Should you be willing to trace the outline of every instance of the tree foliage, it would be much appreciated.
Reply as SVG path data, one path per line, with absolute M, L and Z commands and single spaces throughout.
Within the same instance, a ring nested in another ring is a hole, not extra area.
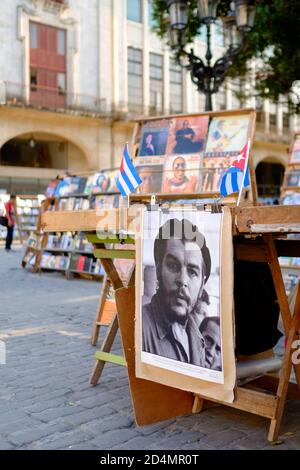
M 291 106 L 296 105 L 296 112 L 300 113 L 300 98 L 295 91 L 295 82 L 300 80 L 300 0 L 256 0 L 255 22 L 253 30 L 246 35 L 243 49 L 239 54 L 229 72 L 230 77 L 245 77 L 249 71 L 251 59 L 257 59 L 255 70 L 255 88 L 252 93 L 265 98 L 269 98 L 273 101 L 278 102 L 282 95 L 289 96 L 288 101 Z M 168 23 L 168 15 L 167 0 L 152 0 L 153 8 L 153 17 L 156 23 L 154 30 L 161 37 L 167 37 Z M 200 28 L 203 28 L 197 15 L 197 0 L 189 0 L 189 9 L 187 33 L 185 38 L 187 46 L 192 44 L 195 38 L 199 34 Z M 218 15 L 225 16 L 230 7 L 230 0 L 221 0 L 218 7 Z

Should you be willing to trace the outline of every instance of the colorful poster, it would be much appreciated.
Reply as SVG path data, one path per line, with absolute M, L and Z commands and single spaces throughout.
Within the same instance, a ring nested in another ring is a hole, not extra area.
M 300 163 L 300 136 L 299 134 L 295 136 L 295 140 L 293 146 L 290 161 L 292 163 Z
M 229 116 L 213 117 L 210 122 L 209 127 L 205 150 L 205 156 L 211 157 L 218 154 L 237 155 L 242 149 L 247 142 L 248 138 L 249 119 L 249 115 L 235 115 L 233 116 Z
M 108 172 L 104 171 L 96 173 L 95 173 L 93 177 L 92 189 L 92 193 L 103 193 L 108 191 L 109 190 L 110 182 L 110 178 Z
M 163 165 L 137 165 L 136 168 L 142 181 L 142 182 L 138 187 L 136 191 L 139 194 L 155 194 L 161 192 L 162 183 Z
M 233 157 L 207 157 L 203 158 L 203 165 L 201 168 L 201 185 L 199 185 L 199 191 L 204 193 L 208 192 L 219 192 L 222 178 L 225 173 L 236 158 L 235 156 Z
M 294 187 L 300 187 L 300 169 L 298 170 L 293 170 L 288 173 L 287 174 L 287 186 Z
M 167 193 L 192 193 L 197 192 L 199 183 L 199 169 L 201 165 L 202 158 L 200 154 L 194 155 L 166 156 L 163 174 L 163 181 L 162 192 Z
M 145 123 L 142 128 L 141 133 L 141 141 L 138 156 L 158 156 L 165 155 L 166 148 L 169 131 L 170 124 L 171 120 L 159 120 L 155 121 L 150 121 Z
M 200 116 L 194 117 L 190 117 L 174 118 L 171 125 L 169 135 L 166 154 L 168 155 L 179 154 L 188 154 L 200 152 L 204 149 L 208 126 L 209 116 Z

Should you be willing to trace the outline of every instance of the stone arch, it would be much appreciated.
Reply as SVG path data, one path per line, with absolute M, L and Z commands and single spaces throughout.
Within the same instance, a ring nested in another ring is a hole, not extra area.
M 282 158 L 279 156 L 268 156 L 263 158 L 258 161 L 255 169 L 258 193 L 259 198 L 267 200 L 265 201 L 271 203 L 278 203 L 280 195 L 281 188 L 283 181 L 286 164 L 286 159 Z
M 52 154 L 57 152 L 57 148 L 64 146 L 64 162 L 60 161 L 58 156 L 54 160 L 59 162 L 62 164 L 41 165 L 41 168 L 51 168 L 77 170 L 85 170 L 88 166 L 88 159 L 86 150 L 81 143 L 72 138 L 69 138 L 66 134 L 68 133 L 50 132 L 35 127 L 31 130 L 27 130 L 23 132 L 10 132 L 1 143 L 0 150 L 2 153 L 9 144 L 20 142 L 24 142 L 29 141 L 32 137 L 35 142 L 48 149 L 48 154 L 50 146 Z M 22 164 L 18 165 L 12 165 L 15 166 L 22 166 Z

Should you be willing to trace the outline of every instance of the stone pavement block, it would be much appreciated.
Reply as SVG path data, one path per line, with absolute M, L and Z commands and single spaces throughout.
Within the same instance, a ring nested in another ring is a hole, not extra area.
M 74 407 L 70 405 L 64 404 L 63 406 L 55 407 L 56 408 L 46 409 L 45 411 L 33 413 L 30 415 L 34 417 L 34 418 L 44 422 L 47 422 L 55 420 L 59 418 L 63 418 L 68 415 L 73 415 L 74 413 L 78 413 L 84 409 L 85 408 L 79 407 Z
M 95 409 L 85 409 L 79 413 L 75 413 L 64 418 L 65 423 L 73 426 L 77 426 L 86 423 L 90 422 L 98 418 L 100 421 L 103 417 L 107 417 L 113 415 L 112 418 L 116 415 L 116 411 L 107 404 L 100 407 L 96 407 Z
M 86 432 L 81 431 L 83 430 L 73 430 L 71 431 L 63 432 L 50 435 L 43 439 L 39 440 L 30 446 L 28 447 L 34 450 L 60 450 L 67 447 L 77 444 L 81 444 L 89 440 L 90 442 L 92 437 Z
M 213 447 L 217 449 L 227 447 L 225 448 L 231 449 L 230 444 L 232 444 L 239 439 L 244 436 L 246 435 L 240 431 L 235 430 L 235 429 L 230 428 L 222 431 L 216 432 L 210 432 L 208 435 L 206 430 L 205 428 L 205 433 L 206 433 L 205 437 L 200 441 L 204 443 L 204 444 L 213 445 Z
M 6 441 L 5 442 L 1 436 L 0 445 L 0 451 L 11 450 L 13 450 L 13 445 Z
M 91 444 L 95 446 L 98 450 L 108 450 L 114 447 L 129 441 L 137 436 L 137 431 L 133 429 L 122 429 L 121 431 L 119 430 L 108 431 L 107 433 L 100 435 L 91 441 Z
M 134 420 L 119 414 L 115 414 L 113 419 L 110 417 L 103 419 L 99 420 L 95 420 L 82 425 L 80 429 L 87 430 L 89 433 L 97 436 L 103 433 L 114 430 L 120 430 L 120 434 L 124 428 L 134 428 L 135 426 Z
M 181 449 L 183 443 L 186 445 L 190 445 L 190 449 L 194 448 L 196 444 L 195 443 L 201 439 L 204 435 L 197 432 L 185 431 L 187 432 L 174 434 L 159 440 L 157 442 L 153 443 L 149 446 L 149 449 L 154 450 L 164 449 L 177 450 Z
M 23 446 L 39 440 L 47 436 L 56 432 L 65 430 L 66 426 L 62 420 L 58 423 L 48 425 L 40 423 L 40 424 L 35 426 L 35 427 L 28 430 L 22 430 L 12 433 L 8 438 L 9 442 L 18 446 Z
M 17 431 L 20 431 L 32 428 L 33 427 L 40 423 L 32 418 L 28 417 L 25 417 L 27 418 L 6 421 L 6 422 L 1 421 L 0 424 L 0 433 L 1 439 L 3 436 L 7 436 Z

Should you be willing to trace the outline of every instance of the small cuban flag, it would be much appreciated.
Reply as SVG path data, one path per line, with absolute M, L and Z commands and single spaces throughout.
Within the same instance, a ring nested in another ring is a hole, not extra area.
M 250 140 L 243 148 L 236 160 L 234 160 L 230 167 L 225 173 L 222 178 L 220 186 L 220 190 L 222 197 L 226 196 L 233 193 L 240 192 L 242 188 L 250 186 L 249 171 L 248 162 L 249 158 Z
M 117 177 L 117 186 L 122 196 L 127 196 L 131 193 L 140 185 L 142 181 L 136 169 L 131 161 L 128 150 L 128 143 L 126 143 L 124 149 L 120 167 L 119 173 Z

